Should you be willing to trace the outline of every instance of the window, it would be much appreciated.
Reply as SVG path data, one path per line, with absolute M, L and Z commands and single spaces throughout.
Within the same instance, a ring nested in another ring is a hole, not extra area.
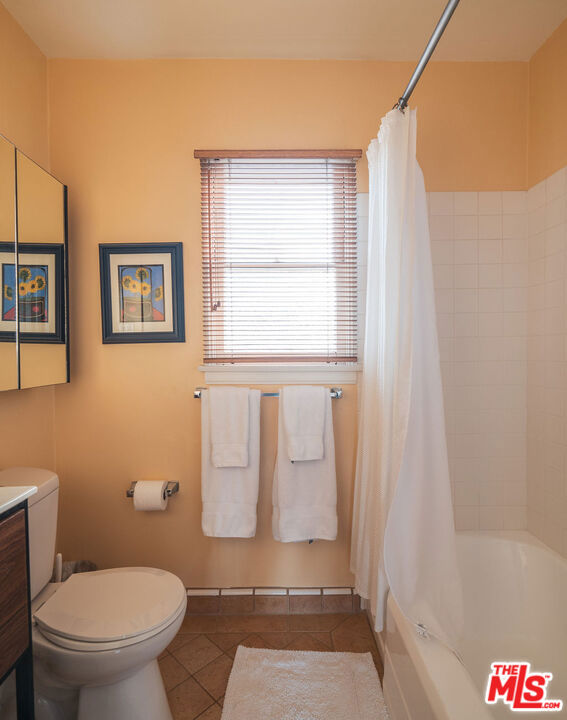
M 299 362 L 357 362 L 357 319 L 356 160 L 361 151 L 330 152 L 318 157 L 308 157 L 306 152 L 259 152 L 255 153 L 196 151 L 201 160 L 203 287 L 204 295 L 204 363 Z

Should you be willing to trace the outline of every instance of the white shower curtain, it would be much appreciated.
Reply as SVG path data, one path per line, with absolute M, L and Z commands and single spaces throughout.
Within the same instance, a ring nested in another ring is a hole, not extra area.
M 403 613 L 424 633 L 432 634 L 453 647 L 462 626 L 462 600 L 457 564 L 449 476 L 426 201 L 423 175 L 416 159 L 416 111 L 394 109 L 383 118 L 377 139 L 372 140 L 367 153 L 370 175 L 368 269 L 365 342 L 360 397 L 361 402 L 352 537 L 351 565 L 358 594 L 369 600 L 378 631 L 383 629 L 388 588 L 394 595 Z

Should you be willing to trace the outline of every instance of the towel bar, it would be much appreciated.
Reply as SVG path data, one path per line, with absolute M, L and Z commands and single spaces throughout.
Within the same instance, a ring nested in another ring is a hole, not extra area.
M 165 490 L 165 495 L 170 497 L 179 491 L 179 482 L 175 481 L 169 481 Z M 130 488 L 126 492 L 126 497 L 130 498 L 134 496 L 134 489 L 137 481 L 132 481 Z
M 330 390 L 330 394 L 332 399 L 341 399 L 343 395 L 343 390 L 339 387 L 331 387 Z M 194 399 L 201 399 L 201 395 L 202 391 L 208 389 L 204 387 L 198 387 L 194 389 Z M 263 397 L 279 397 L 279 392 L 262 392 L 261 395 Z

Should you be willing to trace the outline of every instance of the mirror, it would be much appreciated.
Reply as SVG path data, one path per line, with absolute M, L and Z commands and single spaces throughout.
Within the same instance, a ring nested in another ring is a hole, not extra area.
M 16 313 L 17 285 L 15 280 L 16 266 L 16 230 L 15 207 L 15 147 L 0 135 L 0 276 L 2 296 L 0 308 L 0 390 L 17 389 L 19 385 L 18 376 L 17 317 Z
M 66 290 L 66 187 L 23 154 L 17 150 L 17 215 L 18 219 L 19 337 L 20 387 L 25 388 L 68 382 L 68 362 Z
M 0 306 L 0 390 L 20 389 L 69 382 L 67 264 L 67 188 L 21 152 L 11 143 L 0 135 L 0 276 L 2 292 L 2 302 Z

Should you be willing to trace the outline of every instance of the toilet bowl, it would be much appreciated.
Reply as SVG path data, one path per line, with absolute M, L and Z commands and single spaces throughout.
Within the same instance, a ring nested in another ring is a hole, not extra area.
M 58 476 L 49 470 L 21 467 L 0 471 L 0 485 L 35 485 L 39 490 L 28 503 L 28 521 L 32 610 L 32 638 L 37 720 L 172 720 L 157 660 L 159 655 L 173 639 L 183 621 L 187 600 L 185 587 L 179 578 L 164 570 L 141 567 L 118 568 L 72 575 L 65 583 L 50 583 L 54 559 L 59 487 Z M 12 684 L 5 683 L 0 689 L 0 716 L 9 719 L 15 710 Z
M 56 589 L 47 600 L 34 609 L 33 645 L 36 676 L 37 712 L 38 720 L 135 720 L 172 720 L 156 658 L 169 644 L 179 629 L 186 609 L 186 591 L 180 580 L 169 572 L 148 568 L 119 568 L 104 571 L 75 575 Z

